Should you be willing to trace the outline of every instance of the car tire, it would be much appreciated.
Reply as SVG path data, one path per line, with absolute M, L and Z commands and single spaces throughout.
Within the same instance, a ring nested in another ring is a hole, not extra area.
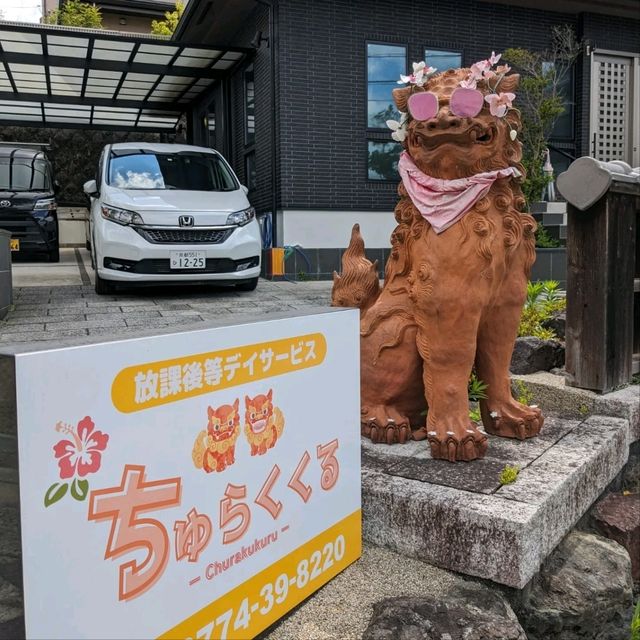
M 245 281 L 236 285 L 236 289 L 240 291 L 254 291 L 258 285 L 259 277 L 257 277 L 250 280 Z
M 110 281 L 102 279 L 96 272 L 95 277 L 95 290 L 96 294 L 101 295 L 108 295 L 114 292 L 115 287 Z
M 60 251 L 58 246 L 54 249 L 49 251 L 48 256 L 48 258 L 49 262 L 56 263 L 60 261 Z

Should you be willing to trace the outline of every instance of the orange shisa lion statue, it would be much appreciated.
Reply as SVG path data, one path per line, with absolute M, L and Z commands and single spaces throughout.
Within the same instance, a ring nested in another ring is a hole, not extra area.
M 488 387 L 480 406 L 483 428 L 492 435 L 523 439 L 538 435 L 544 420 L 538 407 L 524 405 L 512 398 L 509 367 L 531 267 L 535 259 L 535 220 L 524 211 L 525 202 L 519 183 L 522 177 L 519 111 L 512 106 L 519 78 L 507 65 L 498 65 L 500 55 L 493 56 L 464 69 L 453 69 L 437 74 L 423 63 L 414 63 L 413 73 L 399 81 L 407 86 L 393 90 L 394 101 L 401 114 L 401 121 L 388 121 L 393 138 L 404 145 L 397 168 L 402 179 L 395 214 L 397 225 L 391 236 L 392 251 L 385 267 L 384 287 L 379 287 L 376 265 L 366 259 L 358 225 L 354 227 L 350 244 L 343 257 L 343 274 L 334 274 L 333 306 L 358 306 L 361 310 L 361 427 L 363 435 L 378 443 L 403 443 L 410 439 L 429 441 L 432 457 L 451 461 L 480 459 L 487 450 L 487 434 L 469 417 L 468 382 L 472 369 Z

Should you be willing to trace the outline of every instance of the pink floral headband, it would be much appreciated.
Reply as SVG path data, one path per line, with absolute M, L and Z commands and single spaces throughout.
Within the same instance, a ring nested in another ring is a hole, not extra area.
M 452 93 L 449 105 L 453 114 L 463 117 L 475 117 L 480 113 L 484 101 L 489 104 L 490 113 L 496 117 L 503 118 L 512 107 L 516 94 L 508 92 L 497 92 L 498 86 L 504 77 L 511 69 L 508 65 L 496 66 L 502 56 L 493 52 L 489 59 L 480 61 L 471 65 L 469 74 Z M 408 110 L 413 118 L 424 121 L 436 116 L 439 109 L 439 98 L 432 92 L 413 93 L 408 100 Z M 437 70 L 432 67 L 427 67 L 425 62 L 413 63 L 413 72 L 410 76 L 401 75 L 398 84 L 411 84 L 422 87 L 430 76 Z M 405 140 L 407 133 L 406 129 L 407 113 L 402 113 L 399 121 L 389 120 L 385 123 L 392 131 L 392 138 L 400 142 Z M 478 82 L 484 82 L 493 93 L 484 96 L 477 88 Z M 515 140 L 518 132 L 509 125 L 511 139 Z

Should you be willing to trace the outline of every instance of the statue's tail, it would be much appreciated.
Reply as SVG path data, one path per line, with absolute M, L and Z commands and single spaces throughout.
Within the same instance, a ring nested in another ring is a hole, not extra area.
M 360 233 L 359 224 L 354 224 L 352 231 L 350 243 L 342 258 L 342 275 L 338 275 L 334 270 L 333 276 L 334 282 L 332 292 L 332 306 L 351 307 L 357 307 L 364 311 L 375 302 L 380 292 L 379 280 L 377 266 L 377 260 L 373 263 L 366 258 L 364 241 Z

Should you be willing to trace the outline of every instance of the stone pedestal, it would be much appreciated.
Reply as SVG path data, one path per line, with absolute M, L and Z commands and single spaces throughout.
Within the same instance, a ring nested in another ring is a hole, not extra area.
M 524 441 L 491 437 L 487 457 L 470 463 L 456 463 L 431 459 L 426 442 L 416 442 L 392 446 L 378 445 L 363 439 L 363 502 L 364 536 L 366 540 L 450 570 L 487 579 L 516 588 L 523 588 L 538 571 L 542 563 L 617 475 L 628 458 L 630 435 L 629 421 L 624 418 L 596 415 L 583 420 L 548 417 L 540 437 Z M 521 469 L 515 484 L 501 486 L 499 478 L 504 465 L 517 465 Z

